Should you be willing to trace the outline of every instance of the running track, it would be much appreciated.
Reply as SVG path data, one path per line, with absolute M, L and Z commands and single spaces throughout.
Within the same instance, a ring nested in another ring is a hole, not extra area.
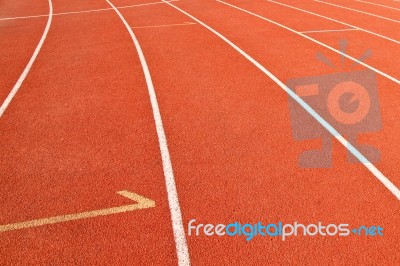
M 400 72 L 398 55 L 400 47 L 400 2 L 392 0 L 345 1 L 329 0 L 329 4 L 318 1 L 262 0 L 251 1 L 231 0 L 204 0 L 161 2 L 149 0 L 69 0 L 0 1 L 0 101 L 2 105 L 0 121 L 0 224 L 4 225 L 57 216 L 132 204 L 132 200 L 115 193 L 125 189 L 154 201 L 155 207 L 29 228 L 7 230 L 0 233 L 0 263 L 6 265 L 92 265 L 97 264 L 166 265 L 364 264 L 394 265 L 400 261 L 399 243 L 400 131 Z M 373 165 L 378 173 L 361 164 L 347 163 L 346 158 L 347 149 L 337 139 L 333 143 L 333 167 L 324 169 L 298 168 L 298 156 L 302 151 L 318 147 L 319 140 L 296 141 L 292 138 L 287 95 L 278 84 L 293 78 L 329 74 L 336 71 L 315 59 L 315 54 L 320 51 L 336 65 L 341 65 L 338 43 L 340 39 L 348 39 L 347 66 L 370 48 L 373 54 L 358 69 L 368 68 L 376 73 L 383 129 L 378 132 L 361 134 L 359 141 L 380 148 L 381 160 Z M 257 222 L 262 221 L 345 223 L 357 225 L 381 225 L 384 229 L 384 237 L 353 236 L 343 237 L 293 237 L 286 240 L 268 237 L 256 237 L 248 243 L 241 237 L 187 236 L 187 225 L 191 218 L 203 223 Z

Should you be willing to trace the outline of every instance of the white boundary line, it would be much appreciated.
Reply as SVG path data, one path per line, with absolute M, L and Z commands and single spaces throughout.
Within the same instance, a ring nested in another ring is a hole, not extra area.
M 58 13 L 53 14 L 53 16 L 67 15 L 76 14 L 88 13 L 106 11 L 114 10 L 111 8 L 104 8 L 100 9 L 96 9 L 79 11 L 75 11 Z M 0 18 L 0 21 L 7 20 L 11 20 L 24 19 L 35 18 L 46 17 L 49 15 L 33 15 L 31 16 L 12 17 L 4 18 Z M 146 6 L 150 5 L 163 4 L 163 2 L 150 2 L 152 3 L 137 4 L 133 5 L 123 6 L 117 7 L 117 9 L 124 9 L 137 7 Z M 180 0 L 178 0 L 171 0 L 168 2 L 176 2 Z
M 374 5 L 387 8 L 390 9 L 396 10 L 400 11 L 400 9 L 398 8 L 388 6 L 375 3 L 365 1 L 361 0 L 356 0 L 354 1 L 365 3 L 372 5 Z
M 398 20 L 393 19 L 378 15 L 363 11 L 356 9 L 351 8 L 339 5 L 328 2 L 317 0 L 312 0 L 315 2 L 321 3 L 333 6 L 344 9 L 352 11 L 359 13 L 365 14 L 371 16 L 383 19 L 397 23 L 400 23 L 400 21 Z
M 154 25 L 144 26 L 130 27 L 134 29 L 149 28 L 158 28 L 163 27 L 180 26 L 185 26 L 194 25 L 197 23 L 188 22 L 183 23 L 170 24 Z
M 351 31 L 356 31 L 359 29 L 350 28 L 349 29 L 345 29 L 329 30 L 318 30 L 304 31 L 300 32 L 305 34 L 309 33 L 318 33 L 333 32 Z
M 170 3 L 166 3 L 172 7 L 191 18 L 199 24 L 203 26 L 213 33 L 229 45 L 238 52 L 249 61 L 270 78 L 282 89 L 292 98 L 299 104 L 325 128 L 368 169 L 399 201 L 400 199 L 400 190 L 385 176 L 365 157 L 335 129 L 326 121 L 313 109 L 293 91 L 268 70 L 257 61 L 224 36 L 206 24 L 190 14 L 176 6 Z M 241 10 L 247 13 L 249 11 Z M 240 10 L 240 8 L 236 8 Z
M 339 23 L 346 26 L 354 28 L 367 33 L 371 34 L 390 41 L 395 43 L 400 44 L 400 41 L 392 39 L 388 37 L 371 31 L 352 25 L 335 19 L 328 17 L 299 8 L 292 6 L 279 2 L 271 0 L 264 0 L 266 1 L 280 5 L 297 10 L 316 16 L 332 21 Z
M 52 1 L 48 0 L 49 6 L 49 13 L 47 23 L 41 38 L 36 48 L 35 49 L 33 54 L 25 68 L 14 86 L 2 104 L 0 108 L 0 118 L 1 118 L 14 97 L 22 85 L 27 76 L 41 49 L 49 31 L 51 25 L 53 14 L 53 10 Z
M 123 16 L 110 0 L 106 0 L 120 18 L 128 31 L 131 37 L 136 49 L 141 63 L 147 86 L 155 123 L 160 149 L 167 192 L 172 224 L 178 261 L 178 266 L 185 266 L 190 265 L 190 261 L 184 228 L 183 227 L 182 217 L 174 175 L 166 137 L 164 130 L 161 116 L 155 91 L 149 69 L 140 45 L 133 31 Z
M 337 53 L 344 57 L 345 57 L 371 70 L 378 74 L 383 76 L 396 83 L 400 85 L 400 80 L 396 79 L 396 78 L 389 75 L 365 63 L 360 61 L 355 58 L 348 55 L 336 49 L 317 40 L 307 35 L 274 21 L 257 14 L 253 13 L 249 11 L 233 5 L 220 0 L 216 0 L 216 1 L 231 7 L 252 15 L 261 19 L 269 22 L 275 25 L 285 29 L 291 32 L 301 36 L 328 49 Z

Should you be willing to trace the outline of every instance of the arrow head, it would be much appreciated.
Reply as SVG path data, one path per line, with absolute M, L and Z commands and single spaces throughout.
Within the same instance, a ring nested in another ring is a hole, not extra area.
M 155 201 L 154 201 L 150 199 L 139 195 L 135 193 L 124 190 L 122 191 L 118 191 L 117 194 L 118 194 L 125 197 L 137 202 L 137 207 L 140 209 L 150 208 L 155 207 Z

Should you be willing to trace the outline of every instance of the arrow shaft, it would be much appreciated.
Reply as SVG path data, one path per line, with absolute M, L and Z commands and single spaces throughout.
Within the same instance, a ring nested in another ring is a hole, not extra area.
M 126 191 L 121 191 L 117 193 L 130 199 L 138 202 L 138 204 L 135 204 L 110 208 L 71 214 L 56 216 L 52 217 L 33 220 L 17 223 L 8 224 L 0 226 L 0 232 L 22 229 L 41 226 L 50 224 L 54 224 L 59 223 L 76 220 L 91 218 L 99 216 L 103 216 L 115 214 L 142 209 L 148 208 L 155 207 L 155 202 L 151 200 L 133 193 Z

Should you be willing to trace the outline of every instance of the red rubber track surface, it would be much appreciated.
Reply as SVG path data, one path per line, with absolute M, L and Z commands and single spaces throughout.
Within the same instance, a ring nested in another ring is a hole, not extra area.
M 334 9 L 344 10 L 355 9 L 350 12 L 355 12 L 359 13 L 362 12 L 371 14 L 367 16 L 376 15 L 395 20 L 400 20 L 400 14 L 399 10 L 394 10 L 400 7 L 397 6 L 399 2 L 392 1 L 388 2 L 382 1 L 371 1 L 361 2 L 351 1 L 335 0 L 331 0 L 326 2 L 332 4 L 342 6 L 340 7 L 329 5 Z M 392 9 L 388 8 L 387 7 L 392 7 Z M 384 8 L 383 6 L 388 6 Z M 323 3 L 320 5 L 324 5 Z M 374 4 L 367 4 L 372 3 Z M 363 14 L 366 15 L 368 14 Z
M 136 211 L 110 217 L 103 217 L 24 230 L 6 232 L 1 235 L 1 260 L 3 264 L 23 263 L 36 264 L 51 264 L 142 263 L 149 261 L 157 264 L 175 262 L 175 251 L 170 222 L 159 222 L 170 220 L 156 134 L 145 82 L 136 52 L 133 48 L 129 35 L 113 11 L 106 14 L 95 13 L 82 15 L 60 16 L 54 19 L 51 30 L 44 46 L 28 77 L 1 120 L 1 199 L 2 205 L 1 224 L 130 204 L 129 200 L 117 195 L 117 191 L 126 189 L 157 201 L 157 208 Z M 149 247 L 144 248 L 143 242 L 154 243 Z
M 333 167 L 325 169 L 304 169 L 298 167 L 298 157 L 302 151 L 318 147 L 318 140 L 300 142 L 293 139 L 290 124 L 288 97 L 278 85 L 218 37 L 199 24 L 165 26 L 194 21 L 166 4 L 156 4 L 119 10 L 137 36 L 147 61 L 157 95 L 172 162 L 185 231 L 191 218 L 202 224 L 275 222 L 294 223 L 347 223 L 351 225 L 381 225 L 384 229 L 384 237 L 353 236 L 343 237 L 290 237 L 286 240 L 270 237 L 256 237 L 248 243 L 243 237 L 186 236 L 192 265 L 341 264 L 368 264 L 395 265 L 400 259 L 398 248 L 400 208 L 399 201 L 361 164 L 346 162 L 346 150 L 338 141 L 333 142 Z M 135 46 L 121 21 L 113 10 L 98 12 L 55 16 L 45 43 L 25 82 L 0 120 L 0 224 L 10 223 L 130 204 L 129 200 L 117 195 L 116 191 L 129 190 L 154 200 L 157 207 L 120 214 L 0 233 L 0 264 L 66 264 L 177 265 L 177 259 L 158 141 L 146 84 Z M 171 2 L 196 17 L 225 36 L 284 82 L 292 78 L 323 75 L 335 71 L 314 58 L 319 50 L 339 66 L 339 55 L 311 41 L 261 19 L 212 0 Z M 400 160 L 399 85 L 382 76 L 377 75 L 383 129 L 376 133 L 363 134 L 359 140 L 379 148 L 382 158 L 376 165 L 396 186 L 400 188 Z M 45 18 L 0 21 L 1 51 L 2 74 L 0 96 L 3 101 L 29 59 L 42 33 L 46 22 Z M 313 38 L 338 49 L 338 40 L 347 38 L 349 45 L 347 53 L 356 59 L 369 48 L 374 54 L 366 63 L 396 78 L 400 78 L 398 53 L 400 45 L 361 31 L 308 33 Z M 344 29 L 344 25 L 262 0 L 252 1 L 226 0 L 228 2 L 299 31 Z M 279 1 L 333 18 L 400 40 L 398 24 L 311 1 Z M 43 1 L 34 1 L 28 13 L 27 1 L 19 0 L 17 5 L 0 6 L 2 17 L 48 14 L 48 8 Z M 108 8 L 107 1 L 57 1 L 53 2 L 55 13 Z M 113 0 L 115 6 L 144 4 L 138 0 Z M 366 3 L 364 11 L 385 16 L 384 8 L 371 9 Z M 358 9 L 360 2 L 331 1 Z M 395 19 L 396 12 L 389 10 L 387 14 Z M 390 5 L 388 0 L 379 3 Z
M 357 27 L 363 28 L 399 41 L 400 39 L 399 23 L 383 20 L 380 18 L 375 17 L 365 14 L 358 13 L 351 10 L 344 9 L 321 3 L 310 0 L 303 1 L 280 0 L 276 2 L 278 2 L 286 4 L 309 11 L 315 13 L 353 25 Z M 265 5 L 269 6 L 272 10 L 272 6 L 277 4 L 270 3 L 264 0 L 258 0 L 255 2 L 257 7 L 261 7 Z

